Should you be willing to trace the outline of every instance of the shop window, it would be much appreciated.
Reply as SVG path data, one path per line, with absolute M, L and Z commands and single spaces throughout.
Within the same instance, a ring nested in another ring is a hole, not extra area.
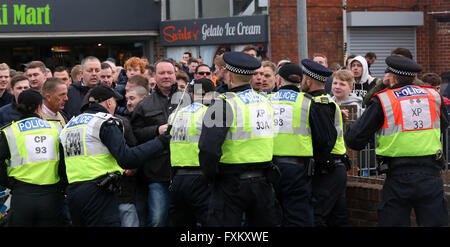
M 167 3 L 167 19 L 171 20 L 175 20 L 192 19 L 196 18 L 196 12 L 195 14 L 196 5 L 196 1 L 198 0 L 168 0 Z
M 178 20 L 202 18 L 217 18 L 233 16 L 240 16 L 251 15 L 268 14 L 268 0 L 166 0 L 166 8 L 165 12 L 167 16 L 167 20 Z
M 250 15 L 263 14 L 268 14 L 268 0 L 232 0 L 233 2 L 233 15 L 236 16 Z
M 198 0 L 199 2 L 199 17 L 202 18 L 212 18 L 229 17 L 230 15 L 230 6 L 231 2 L 230 1 L 218 0 Z

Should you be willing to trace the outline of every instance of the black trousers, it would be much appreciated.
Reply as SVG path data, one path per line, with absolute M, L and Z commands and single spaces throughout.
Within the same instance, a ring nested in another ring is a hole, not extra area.
M 379 226 L 400 227 L 406 227 L 411 225 L 410 218 L 412 209 L 414 209 L 418 226 L 428 227 L 447 226 L 449 222 L 448 204 L 443 186 L 443 183 L 439 168 L 432 167 L 428 167 L 424 166 L 420 167 L 411 166 L 394 169 L 388 173 L 383 187 L 382 196 L 382 201 L 378 207 L 378 218 Z
M 52 186 L 43 186 L 19 183 L 21 184 L 16 186 L 12 189 L 11 206 L 7 225 L 13 227 L 60 227 L 64 226 L 63 203 L 63 195 L 57 185 Z
M 275 196 L 274 190 L 272 185 L 265 176 L 241 179 L 238 175 L 229 175 L 225 176 L 221 175 L 214 183 L 212 187 L 208 215 L 207 226 L 216 227 L 238 227 L 242 226 L 243 214 L 245 213 L 249 228 L 258 226 L 267 227 L 281 226 L 281 210 Z
M 345 196 L 346 190 L 346 183 L 347 179 L 346 168 L 343 163 L 337 163 L 335 167 L 325 174 L 314 175 L 312 181 L 313 204 L 314 210 L 314 226 L 350 226 Z
M 304 164 L 296 164 L 276 162 L 275 163 L 281 171 L 281 176 L 278 183 L 274 184 L 274 188 L 282 209 L 283 216 L 282 223 L 282 227 L 312 227 L 313 225 L 312 187 L 311 182 L 311 177 L 307 175 L 307 169 Z
M 121 225 L 120 216 L 116 194 L 112 192 L 108 192 L 101 188 L 93 181 L 87 181 L 68 185 L 67 190 L 66 189 L 69 208 L 73 226 L 80 227 L 120 227 Z
M 194 227 L 199 225 L 205 227 L 207 219 L 208 206 L 210 195 L 210 189 L 202 175 L 175 175 L 169 188 L 171 199 L 171 204 L 169 210 L 169 218 L 171 226 L 180 227 Z

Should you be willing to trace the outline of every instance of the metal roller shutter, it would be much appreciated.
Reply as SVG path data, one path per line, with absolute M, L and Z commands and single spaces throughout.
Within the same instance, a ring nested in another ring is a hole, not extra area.
M 373 52 L 376 54 L 377 58 L 375 62 L 370 69 L 373 77 L 383 78 L 385 69 L 386 68 L 385 59 L 393 49 L 400 47 L 409 49 L 413 55 L 414 60 L 416 60 L 416 27 L 354 27 L 348 29 L 348 33 L 349 55 L 354 54 L 363 56 L 368 52 Z

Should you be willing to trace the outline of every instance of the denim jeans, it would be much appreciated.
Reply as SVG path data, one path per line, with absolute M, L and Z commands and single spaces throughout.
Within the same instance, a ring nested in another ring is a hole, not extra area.
M 152 227 L 168 227 L 168 211 L 170 203 L 169 186 L 169 182 L 163 182 L 161 183 L 152 183 L 148 184 L 148 222 L 147 226 Z
M 124 204 L 119 204 L 119 208 L 121 221 L 121 227 L 139 227 L 139 221 L 135 205 L 131 203 L 122 203 Z

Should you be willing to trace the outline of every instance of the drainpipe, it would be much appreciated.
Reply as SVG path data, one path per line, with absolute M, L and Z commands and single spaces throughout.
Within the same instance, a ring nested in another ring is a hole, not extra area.
M 347 52 L 348 54 L 347 48 L 348 50 L 347 39 L 347 25 L 346 4 L 346 0 L 342 0 L 343 16 L 343 56 L 344 60 L 343 64 L 345 67 L 345 62 L 347 58 Z
M 298 54 L 299 64 L 302 59 L 307 58 L 308 58 L 308 52 L 307 31 L 307 17 L 306 4 L 306 0 L 297 0 L 297 15 L 298 37 Z

